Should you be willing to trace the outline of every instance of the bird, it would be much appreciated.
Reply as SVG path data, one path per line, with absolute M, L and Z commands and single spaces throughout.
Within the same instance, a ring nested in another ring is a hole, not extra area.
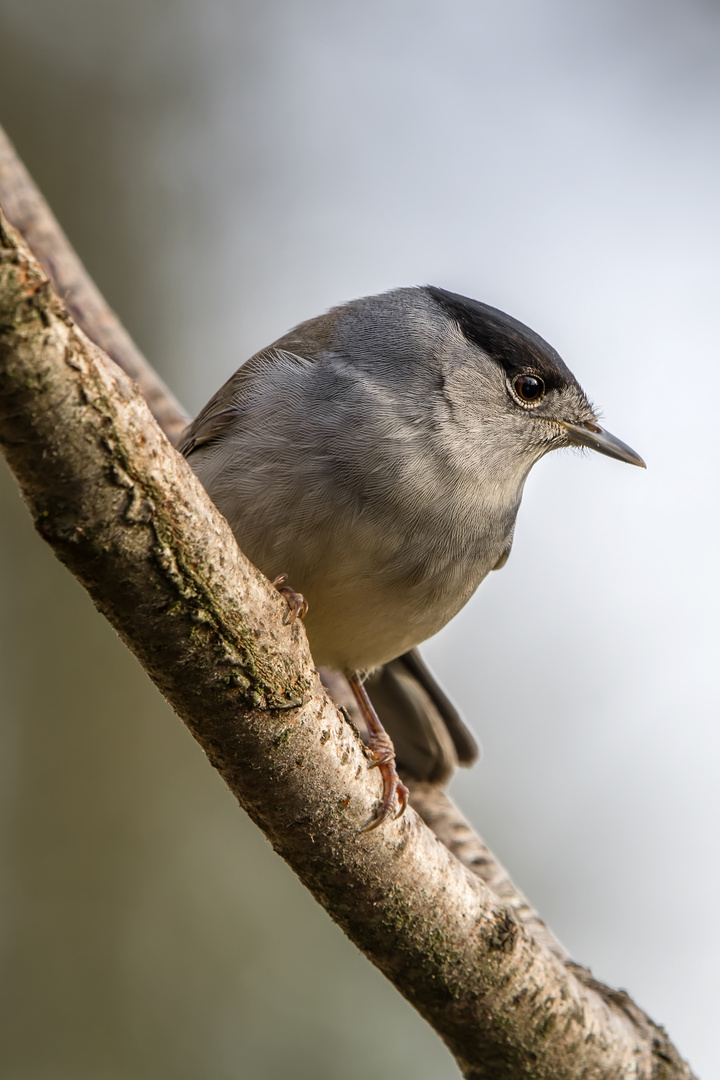
M 416 647 L 440 630 L 464 606 L 487 575 L 508 562 L 525 482 L 532 466 L 551 450 L 577 445 L 643 468 L 645 463 L 634 450 L 603 428 L 579 383 L 554 348 L 530 328 L 497 308 L 436 286 L 405 287 L 353 300 L 300 324 L 243 363 L 190 423 L 178 447 L 227 521 L 245 555 L 287 596 L 288 618 L 303 617 L 313 658 L 319 667 L 344 674 L 367 726 L 370 758 L 383 776 L 383 796 L 366 830 L 404 812 L 409 792 L 397 772 L 396 751 L 367 692 L 369 686 L 385 717 L 405 713 L 399 760 L 412 758 L 414 741 L 426 761 L 420 768 L 442 774 L 450 757 L 472 762 L 477 752 L 473 737 L 423 661 Z

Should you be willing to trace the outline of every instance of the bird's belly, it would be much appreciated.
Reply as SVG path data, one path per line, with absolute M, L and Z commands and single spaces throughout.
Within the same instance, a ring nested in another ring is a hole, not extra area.
M 246 492 L 230 487 L 225 491 L 208 488 L 217 505 L 227 516 L 242 550 L 270 580 L 284 573 L 290 586 L 304 595 L 310 607 L 305 623 L 315 663 L 347 671 L 369 670 L 396 657 L 435 634 L 459 611 L 501 556 L 511 537 L 517 505 L 486 507 L 473 491 L 465 500 L 444 503 L 438 497 L 439 485 L 413 488 L 404 505 L 382 505 L 379 499 L 362 504 L 351 492 L 314 490 L 315 498 L 307 503 L 278 483 L 253 489 L 254 475 L 250 469 L 245 475 Z M 244 506 L 253 506 L 253 513 L 244 512 Z
M 357 559 L 349 560 L 344 571 L 341 566 L 329 568 L 326 573 L 309 581 L 303 589 L 310 605 L 306 626 L 312 653 L 317 663 L 344 670 L 369 670 L 399 655 L 435 634 L 460 610 L 498 559 L 500 555 L 486 550 L 483 557 L 433 567 L 431 560 L 406 562 L 401 573 L 390 564 L 383 566 L 375 562 L 364 567 Z

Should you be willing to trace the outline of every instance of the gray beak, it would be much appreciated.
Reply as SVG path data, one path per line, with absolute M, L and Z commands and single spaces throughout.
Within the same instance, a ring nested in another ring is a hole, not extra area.
M 627 463 L 646 468 L 646 464 L 640 456 L 625 443 L 595 423 L 589 422 L 574 424 L 558 421 L 568 434 L 571 444 L 585 446 L 605 455 Z

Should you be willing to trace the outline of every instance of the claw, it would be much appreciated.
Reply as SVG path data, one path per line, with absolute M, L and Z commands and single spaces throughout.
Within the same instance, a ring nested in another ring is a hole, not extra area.
M 394 817 L 394 821 L 398 819 L 403 815 L 408 804 L 409 794 L 408 788 L 401 782 L 399 782 L 396 793 L 398 798 L 399 807 L 397 812 Z
M 309 609 L 309 606 L 303 595 L 294 591 L 291 587 L 283 584 L 287 579 L 287 574 L 281 574 L 273 580 L 272 584 L 276 587 L 278 592 L 285 597 L 288 605 L 288 610 L 283 619 L 283 624 L 288 625 L 297 618 L 304 619 Z
M 383 798 L 375 814 L 360 830 L 363 834 L 372 831 L 380 826 L 389 818 L 396 820 L 401 817 L 407 806 L 409 793 L 408 789 L 402 782 L 397 774 L 394 762 L 377 763 L 382 770 L 384 786 Z M 394 811 L 397 799 L 398 809 Z

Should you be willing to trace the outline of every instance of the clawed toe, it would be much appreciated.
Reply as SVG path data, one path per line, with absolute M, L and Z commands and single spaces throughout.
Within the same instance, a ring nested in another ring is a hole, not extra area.
M 287 579 L 287 574 L 282 574 L 273 580 L 272 584 L 276 587 L 277 591 L 283 595 L 287 601 L 288 609 L 283 619 L 283 624 L 288 625 L 297 618 L 304 619 L 309 609 L 309 605 L 302 594 L 294 591 L 290 586 L 283 584 Z
M 382 825 L 388 818 L 397 819 L 402 816 L 407 806 L 409 794 L 408 789 L 400 779 L 396 771 L 393 754 L 392 761 L 373 762 L 380 768 L 383 779 L 383 797 L 375 815 L 359 830 L 363 833 L 372 831 Z

